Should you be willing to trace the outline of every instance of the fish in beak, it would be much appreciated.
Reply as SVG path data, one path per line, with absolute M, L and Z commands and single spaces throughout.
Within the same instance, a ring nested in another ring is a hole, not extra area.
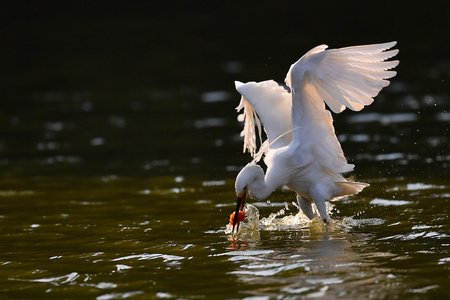
M 237 195 L 237 199 L 236 208 L 234 215 L 234 219 L 232 221 L 233 228 L 232 231 L 233 234 L 237 234 L 239 229 L 239 225 L 242 220 L 243 219 L 239 220 L 239 212 L 243 211 L 244 206 L 247 195 L 247 189 L 243 189 L 245 190 L 240 194 Z M 235 230 L 236 227 L 236 232 Z

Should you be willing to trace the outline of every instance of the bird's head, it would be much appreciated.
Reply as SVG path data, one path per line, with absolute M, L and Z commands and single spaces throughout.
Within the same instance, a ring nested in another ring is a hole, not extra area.
M 250 192 L 257 195 L 258 189 L 262 189 L 262 185 L 264 180 L 264 171 L 260 166 L 253 162 L 251 162 L 244 167 L 239 173 L 236 178 L 235 185 L 235 190 L 237 195 L 241 195 L 248 190 Z M 260 199 L 257 197 L 251 197 L 254 198 Z
M 235 185 L 235 189 L 237 197 L 235 216 L 233 223 L 233 232 L 236 224 L 238 224 L 238 215 L 239 211 L 243 211 L 246 198 L 248 194 L 251 194 L 252 190 L 258 188 L 258 182 L 264 179 L 264 172 L 262 168 L 258 165 L 251 163 L 249 163 L 241 170 L 236 179 Z

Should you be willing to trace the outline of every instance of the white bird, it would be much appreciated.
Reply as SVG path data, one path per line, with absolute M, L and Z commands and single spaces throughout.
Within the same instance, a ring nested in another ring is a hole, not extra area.
M 316 206 L 321 218 L 326 223 L 330 222 L 326 209 L 326 201 L 355 194 L 370 185 L 366 183 L 353 182 L 342 175 L 353 170 L 354 165 L 348 164 L 334 130 L 331 113 L 325 109 L 325 103 L 335 113 L 340 113 L 347 107 L 354 111 L 358 111 L 371 104 L 382 88 L 389 85 L 388 79 L 395 76 L 397 72 L 389 70 L 398 65 L 399 61 L 385 61 L 397 54 L 398 50 L 387 50 L 395 46 L 396 42 L 324 50 L 329 46 L 323 45 L 317 46 L 308 52 L 290 67 L 285 80 L 286 88 L 271 80 L 260 82 L 235 82 L 237 91 L 243 96 L 236 111 L 244 110 L 237 120 L 245 121 L 243 130 L 241 134 L 244 138 L 244 153 L 247 149 L 255 159 L 241 170 L 236 179 L 235 186 L 237 201 L 233 229 L 238 222 L 238 211 L 243 209 L 247 193 L 252 199 L 262 200 L 269 196 L 276 188 L 285 185 L 297 193 L 297 199 L 301 209 L 308 218 L 314 219 L 313 202 Z M 267 167 L 266 174 L 257 163 L 265 153 L 264 161 Z M 263 144 L 260 118 L 268 139 Z M 257 127 L 261 147 L 257 153 L 256 134 Z

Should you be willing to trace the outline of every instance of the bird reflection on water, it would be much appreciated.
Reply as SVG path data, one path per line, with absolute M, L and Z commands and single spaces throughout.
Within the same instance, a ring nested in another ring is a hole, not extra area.
M 242 223 L 239 238 L 229 237 L 230 244 L 227 248 L 230 252 L 220 253 L 215 256 L 227 256 L 229 261 L 236 264 L 236 268 L 229 273 L 235 275 L 242 282 L 251 282 L 253 287 L 252 294 L 256 296 L 260 293 L 265 295 L 274 294 L 281 292 L 286 295 L 292 294 L 297 296 L 304 295 L 309 297 L 343 293 L 349 295 L 353 293 L 357 294 L 363 290 L 375 292 L 380 286 L 392 286 L 389 291 L 396 292 L 394 284 L 397 280 L 392 270 L 378 266 L 376 262 L 379 257 L 391 257 L 396 258 L 394 254 L 387 252 L 378 252 L 374 253 L 367 251 L 369 236 L 363 233 L 352 233 L 345 219 L 341 221 L 334 221 L 326 226 L 320 219 L 310 220 L 300 212 L 296 216 L 290 215 L 279 218 L 283 209 L 273 215 L 280 215 L 261 219 L 260 230 L 256 236 L 246 223 Z M 296 220 L 300 220 L 310 222 L 309 226 L 300 226 Z M 278 230 L 279 226 L 290 227 L 290 230 Z M 370 268 L 373 272 L 369 273 L 360 272 L 366 268 Z M 284 247 L 279 247 L 279 239 L 284 241 Z M 382 295 L 386 291 L 379 291 L 377 295 Z M 264 235 L 263 242 L 260 238 L 260 233 Z M 270 231 L 277 231 L 275 235 L 270 234 Z

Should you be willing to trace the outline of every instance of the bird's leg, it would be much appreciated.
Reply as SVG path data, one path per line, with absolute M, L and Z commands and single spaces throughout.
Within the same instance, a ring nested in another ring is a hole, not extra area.
M 310 201 L 304 198 L 302 198 L 298 193 L 297 196 L 297 200 L 300 207 L 303 213 L 310 219 L 314 219 L 314 213 Z
M 326 201 L 326 196 L 324 195 L 323 190 L 316 186 L 311 191 L 311 196 L 315 204 L 324 223 L 329 223 L 329 217 L 326 208 L 326 204 L 325 199 Z
M 328 214 L 326 208 L 326 202 L 322 199 L 318 200 L 315 200 L 315 203 L 321 217 L 324 223 L 329 223 L 329 219 Z

